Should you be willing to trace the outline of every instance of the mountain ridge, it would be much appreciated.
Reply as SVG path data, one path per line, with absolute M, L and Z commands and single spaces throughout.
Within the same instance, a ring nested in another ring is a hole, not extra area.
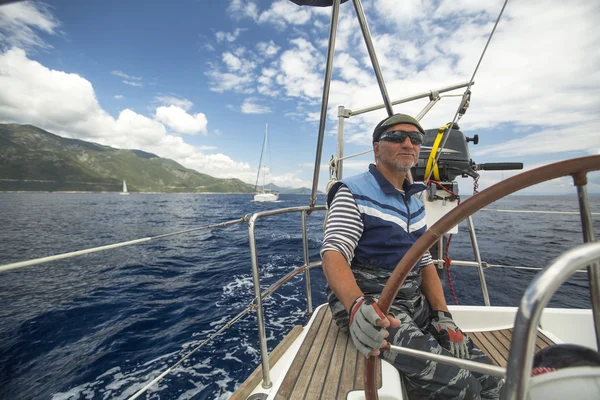
M 254 193 L 254 186 L 235 178 L 228 179 L 216 178 L 185 167 L 170 159 L 158 157 L 154 154 L 140 150 L 120 149 L 78 139 L 65 138 L 32 125 L 0 124 L 0 191 L 72 191 L 95 192 L 115 192 L 121 190 L 123 180 L 127 180 L 129 192 L 195 193 Z

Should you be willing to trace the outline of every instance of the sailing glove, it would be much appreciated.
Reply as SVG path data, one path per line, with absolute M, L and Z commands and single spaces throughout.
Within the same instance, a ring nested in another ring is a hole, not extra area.
M 376 325 L 377 321 L 386 318 L 383 312 L 382 312 L 373 298 L 369 296 L 361 296 L 354 301 L 350 309 L 349 326 L 350 335 L 357 349 L 366 357 L 374 350 L 380 349 L 385 336 L 386 330 Z
M 451 313 L 437 310 L 432 312 L 432 320 L 426 329 L 433 334 L 442 347 L 450 351 L 455 357 L 465 359 L 469 358 L 469 352 L 466 341 L 466 336 L 457 326 L 453 320 Z

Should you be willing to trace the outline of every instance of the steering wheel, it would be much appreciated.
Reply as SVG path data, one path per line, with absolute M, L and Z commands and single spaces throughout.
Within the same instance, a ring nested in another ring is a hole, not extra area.
M 522 189 L 550 180 L 568 175 L 572 176 L 576 186 L 582 186 L 587 184 L 587 172 L 600 170 L 600 155 L 579 158 L 555 163 L 524 172 L 500 182 L 471 197 L 449 212 L 425 232 L 411 247 L 397 265 L 387 282 L 379 298 L 378 306 L 386 316 L 389 311 L 391 304 L 409 272 L 427 250 L 453 227 L 482 208 L 497 200 Z M 372 356 L 365 360 L 364 378 L 365 388 L 365 399 L 370 400 L 378 400 L 375 372 L 377 356 Z

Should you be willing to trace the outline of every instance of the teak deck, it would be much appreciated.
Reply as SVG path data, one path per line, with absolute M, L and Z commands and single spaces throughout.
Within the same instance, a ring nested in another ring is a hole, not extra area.
M 328 307 L 321 307 L 306 337 L 290 367 L 275 397 L 277 400 L 298 399 L 345 399 L 349 391 L 356 390 L 364 390 L 363 374 L 364 370 L 364 358 L 357 350 L 348 336 L 340 331 L 332 320 L 332 316 Z M 478 332 L 468 332 L 469 336 L 474 343 L 489 356 L 493 364 L 506 368 L 512 336 L 512 328 L 494 331 Z M 253 388 L 260 382 L 260 365 L 251 376 L 234 394 L 232 399 L 245 399 Z M 271 354 L 270 361 L 272 366 L 298 334 L 301 329 L 297 325 Z M 553 344 L 551 340 L 538 331 L 536 343 L 536 351 Z M 381 359 L 378 364 L 378 388 L 381 388 Z M 253 376 L 253 383 L 249 382 Z
M 349 337 L 338 329 L 332 317 L 329 307 L 321 307 L 308 333 L 280 387 L 275 397 L 277 400 L 292 399 L 346 399 L 347 393 L 353 390 L 364 390 L 363 374 L 364 368 L 364 358 L 358 351 Z M 381 388 L 381 360 L 377 364 L 378 388 Z
M 475 345 L 487 354 L 490 358 L 493 364 L 502 367 L 506 368 L 512 337 L 513 328 L 503 330 L 480 332 L 469 332 L 468 335 Z M 554 342 L 542 333 L 538 331 L 536 341 L 535 352 L 542 350 L 541 349 L 554 344 Z

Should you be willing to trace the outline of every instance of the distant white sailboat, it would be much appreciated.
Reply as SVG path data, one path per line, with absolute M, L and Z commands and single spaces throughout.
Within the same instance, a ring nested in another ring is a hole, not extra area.
M 129 194 L 127 188 L 126 182 L 127 181 L 123 180 L 123 188 L 121 193 L 120 191 L 120 195 L 127 195 Z
M 255 189 L 257 192 L 254 196 L 254 201 L 259 202 L 272 202 L 278 200 L 279 194 L 277 193 L 270 192 L 269 189 L 265 189 L 266 171 L 266 161 L 263 165 L 263 158 L 265 155 L 265 149 L 267 148 L 268 132 L 268 122 L 266 125 L 265 135 L 259 165 L 255 187 Z M 261 164 L 263 171 L 263 178 L 262 191 L 257 191 L 259 178 L 260 176 Z

